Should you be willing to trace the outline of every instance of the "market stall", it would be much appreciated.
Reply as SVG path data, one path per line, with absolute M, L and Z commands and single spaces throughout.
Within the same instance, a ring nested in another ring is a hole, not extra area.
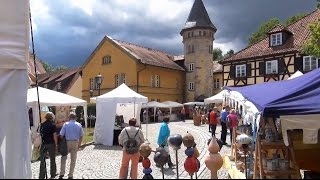
M 249 168 L 254 178 L 275 178 L 273 177 L 299 178 L 300 174 L 299 169 L 308 167 L 308 170 L 319 171 L 320 166 L 316 167 L 312 166 L 313 162 L 307 159 L 298 159 L 302 156 L 296 156 L 296 147 L 294 147 L 292 142 L 287 144 L 284 143 L 284 139 L 282 131 L 282 121 L 280 116 L 289 115 L 307 115 L 320 113 L 320 68 L 290 80 L 264 83 L 243 87 L 224 87 L 230 92 L 227 96 L 228 100 L 228 104 L 237 109 L 239 116 L 243 119 L 250 110 L 255 113 L 254 120 L 252 124 L 253 128 L 251 151 L 249 164 L 254 161 L 253 171 Z M 320 144 L 318 143 L 309 151 L 313 156 L 317 156 L 314 150 L 318 148 Z M 301 143 L 300 149 L 306 150 L 311 149 L 309 145 Z M 289 140 L 296 136 L 296 131 L 290 131 Z M 235 153 L 240 151 L 235 142 Z M 250 102 L 252 108 L 247 108 L 248 102 Z M 299 118 L 300 122 L 305 119 Z M 306 119 L 304 123 L 309 123 Z M 304 162 L 304 165 L 300 163 L 298 162 Z M 315 131 L 310 132 L 315 134 Z M 241 135 L 243 132 L 239 132 Z
M 131 104 L 132 110 L 131 116 L 137 119 L 137 123 L 140 124 L 140 118 L 138 118 L 140 114 L 142 103 L 148 103 L 148 98 L 137 93 L 124 84 L 120 85 L 120 86 L 113 90 L 96 98 L 96 109 L 97 117 L 95 126 L 94 137 L 94 143 L 99 144 L 107 145 L 108 146 L 112 146 L 114 142 L 114 138 L 115 120 L 117 109 L 118 104 Z

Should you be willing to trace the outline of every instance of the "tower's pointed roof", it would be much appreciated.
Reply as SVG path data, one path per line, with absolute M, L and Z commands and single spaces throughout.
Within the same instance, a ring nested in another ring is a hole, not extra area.
M 209 28 L 214 30 L 214 31 L 218 30 L 216 28 L 211 21 L 209 16 L 204 5 L 202 0 L 195 0 L 191 10 L 189 14 L 189 16 L 183 28 L 182 29 L 180 34 L 182 34 L 185 30 L 193 28 Z

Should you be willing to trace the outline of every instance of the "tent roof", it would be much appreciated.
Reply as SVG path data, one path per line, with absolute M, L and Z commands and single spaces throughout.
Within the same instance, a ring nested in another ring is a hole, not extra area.
M 170 108 L 177 107 L 183 107 L 183 104 L 177 103 L 178 102 L 168 101 L 164 101 L 166 102 L 161 102 L 166 105 L 167 105 L 168 108 L 172 107 Z
M 291 115 L 306 114 L 313 114 L 320 113 L 320 68 L 317 69 L 303 75 L 290 80 L 264 83 L 249 86 L 239 87 L 224 87 L 226 89 L 239 92 L 256 106 L 258 110 L 263 112 L 263 114 Z
M 76 105 L 79 106 L 83 106 L 87 105 L 87 102 L 81 99 L 62 93 L 52 90 L 40 87 L 38 87 L 39 89 L 39 95 L 40 105 L 43 106 L 61 106 L 65 105 L 70 106 Z M 36 87 L 34 88 L 28 89 L 27 100 L 27 104 L 28 106 L 32 106 L 37 105 L 38 101 L 37 94 L 37 89 Z
M 186 102 L 188 103 L 185 103 L 183 104 L 187 106 L 194 105 L 202 106 L 206 104 L 203 102 Z
M 155 107 L 161 108 L 165 108 L 169 107 L 165 104 L 155 101 L 151 101 L 151 102 L 146 103 L 148 104 L 143 104 L 143 107 Z
M 222 103 L 223 101 L 224 96 L 223 98 L 224 93 L 226 93 L 226 91 L 224 90 L 215 95 L 208 98 L 204 99 L 204 103 L 208 104 L 211 103 Z
M 297 71 L 292 75 L 288 78 L 288 80 L 293 79 L 302 75 L 304 74 L 298 70 L 299 71 Z
M 121 85 L 109 92 L 97 97 L 97 101 L 101 101 L 109 99 L 118 99 L 124 103 L 127 102 L 146 103 L 148 100 L 148 98 L 137 93 L 128 87 L 125 83 L 121 84 Z

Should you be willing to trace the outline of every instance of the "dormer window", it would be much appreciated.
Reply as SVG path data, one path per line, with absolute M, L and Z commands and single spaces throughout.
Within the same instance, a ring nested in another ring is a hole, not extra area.
M 270 36 L 271 46 L 275 46 L 282 45 L 282 33 L 277 33 L 275 34 L 271 34 Z

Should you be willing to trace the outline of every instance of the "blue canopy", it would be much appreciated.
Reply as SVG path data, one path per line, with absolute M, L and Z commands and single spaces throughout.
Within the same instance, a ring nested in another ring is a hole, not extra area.
M 320 68 L 316 69 L 299 77 L 289 80 L 263 83 L 247 86 L 241 87 L 224 87 L 224 89 L 240 92 L 247 100 L 251 101 L 264 116 L 279 115 L 295 115 L 312 114 L 316 114 L 320 113 Z

